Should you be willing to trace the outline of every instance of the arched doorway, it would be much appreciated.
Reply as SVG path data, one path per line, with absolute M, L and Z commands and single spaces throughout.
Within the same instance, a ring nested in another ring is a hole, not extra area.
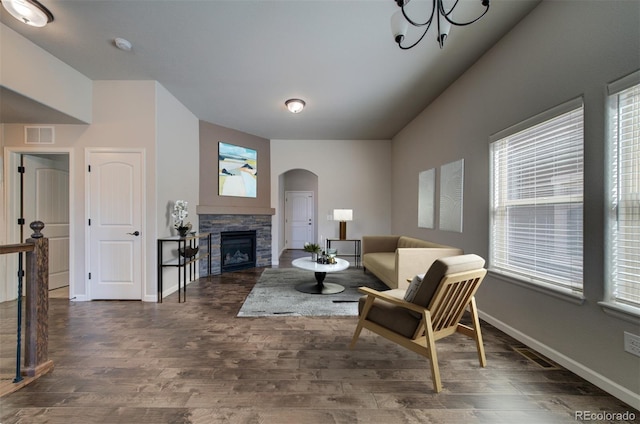
M 317 236 L 318 228 L 317 224 L 318 210 L 318 176 L 310 171 L 302 169 L 294 169 L 283 173 L 280 177 L 279 201 L 282 211 L 280 224 L 280 251 L 287 249 L 301 249 L 305 242 L 317 242 Z

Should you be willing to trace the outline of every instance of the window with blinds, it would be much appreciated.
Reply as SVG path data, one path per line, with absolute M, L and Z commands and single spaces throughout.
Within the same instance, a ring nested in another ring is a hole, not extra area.
M 610 207 L 608 239 L 609 300 L 619 304 L 640 308 L 640 82 L 640 72 L 635 77 L 636 85 L 626 88 L 626 84 L 614 84 L 609 87 L 610 94 L 609 103 L 609 139 L 610 143 L 609 172 Z
M 556 289 L 581 293 L 583 284 L 583 106 L 582 99 L 576 99 L 497 134 L 491 138 L 492 184 L 490 243 L 490 270 L 518 279 Z

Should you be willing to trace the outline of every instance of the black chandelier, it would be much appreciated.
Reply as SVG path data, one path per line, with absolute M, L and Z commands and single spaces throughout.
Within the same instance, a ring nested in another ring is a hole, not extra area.
M 400 8 L 392 17 L 391 21 L 391 25 L 394 38 L 400 48 L 404 50 L 410 49 L 417 45 L 424 37 L 434 22 L 437 26 L 437 40 L 440 48 L 443 48 L 444 42 L 450 32 L 451 25 L 460 26 L 464 26 L 469 25 L 477 21 L 485 15 L 489 9 L 489 0 L 479 0 L 485 9 L 477 18 L 467 22 L 458 22 L 453 19 L 453 14 L 460 0 L 433 0 L 431 13 L 428 19 L 424 22 L 417 22 L 409 17 L 405 8 L 410 0 L 394 0 Z M 408 23 L 415 27 L 425 27 L 424 31 L 416 42 L 408 46 L 402 44 L 408 29 Z M 452 3 L 451 7 L 447 6 Z

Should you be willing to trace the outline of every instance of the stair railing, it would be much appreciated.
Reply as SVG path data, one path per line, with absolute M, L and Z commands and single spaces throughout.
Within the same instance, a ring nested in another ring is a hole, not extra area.
M 43 236 L 41 232 L 45 225 L 40 221 L 34 221 L 29 226 L 34 232 L 24 244 L 0 245 L 0 254 L 18 253 L 17 339 L 16 344 L 16 376 L 12 383 L 19 385 L 23 380 L 23 376 L 36 378 L 49 372 L 53 367 L 53 362 L 48 359 L 48 308 L 49 304 L 48 291 L 48 239 Z M 24 369 L 20 365 L 22 338 L 22 327 L 23 303 L 24 305 L 26 322 L 24 338 Z M 23 302 L 23 278 L 26 274 L 24 290 L 26 294 Z M 26 255 L 26 262 L 23 270 L 23 255 Z M 1 396 L 14 390 L 3 390 Z

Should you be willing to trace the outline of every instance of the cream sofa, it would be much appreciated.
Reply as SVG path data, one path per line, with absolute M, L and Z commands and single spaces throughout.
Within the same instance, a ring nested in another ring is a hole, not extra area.
M 463 250 L 458 248 L 438 244 L 410 237 L 394 235 L 385 235 L 383 236 L 362 236 L 362 263 L 365 272 L 369 271 L 376 276 L 391 289 L 406 289 L 415 275 L 426 273 L 436 259 L 463 254 Z

